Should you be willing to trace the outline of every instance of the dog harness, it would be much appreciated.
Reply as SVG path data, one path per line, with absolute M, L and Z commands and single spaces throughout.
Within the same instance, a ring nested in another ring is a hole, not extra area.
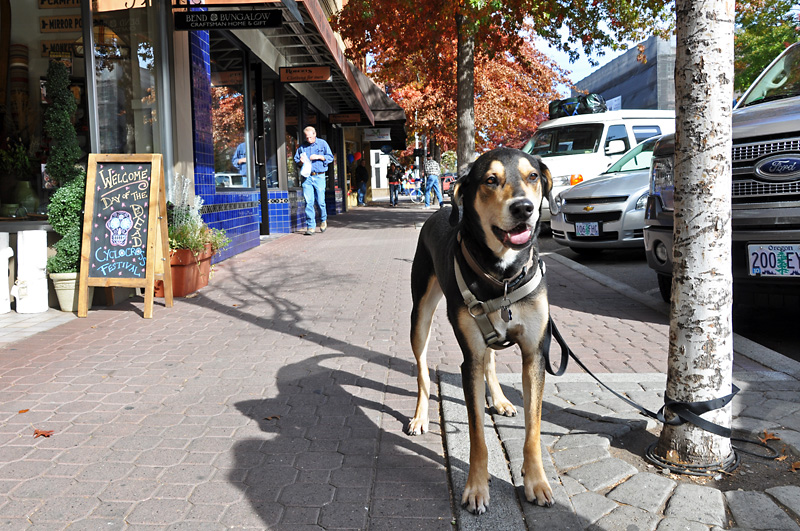
M 463 277 L 457 258 L 454 255 L 454 267 L 457 285 L 470 314 L 475 320 L 488 346 L 496 350 L 508 348 L 516 343 L 509 341 L 495 329 L 487 315 L 500 309 L 502 320 L 509 323 L 512 319 L 511 305 L 524 298 L 538 288 L 545 274 L 545 264 L 540 258 L 535 275 L 525 283 L 519 284 L 521 280 L 525 278 L 529 267 L 533 266 L 531 258 L 517 278 L 500 280 L 492 276 L 477 264 L 461 240 L 459 233 L 462 254 L 472 269 L 481 274 L 497 285 L 503 287 L 503 295 L 485 302 L 478 300 L 468 287 Z

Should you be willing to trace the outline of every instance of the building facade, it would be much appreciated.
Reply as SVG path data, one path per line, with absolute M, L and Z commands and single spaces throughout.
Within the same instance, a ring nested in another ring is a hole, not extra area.
M 202 217 L 211 227 L 224 229 L 233 242 L 217 261 L 258 245 L 261 235 L 290 232 L 306 225 L 299 173 L 292 158 L 308 125 L 330 144 L 336 159 L 327 172 L 327 200 L 329 215 L 347 209 L 351 176 L 358 159 L 386 146 L 405 149 L 404 115 L 401 109 L 344 57 L 343 44 L 326 20 L 340 7 L 340 0 L 316 0 L 272 2 L 214 0 L 11 0 L 11 13 L 0 24 L 10 28 L 6 45 L 14 53 L 9 62 L 8 102 L 4 108 L 4 133 L 22 137 L 30 152 L 42 152 L 41 114 L 48 103 L 42 87 L 49 60 L 63 60 L 72 67 L 72 88 L 80 106 L 75 121 L 84 155 L 91 153 L 163 153 L 168 200 L 189 196 L 202 198 Z M 40 178 L 36 189 L 44 206 L 49 194 L 44 178 Z M 376 143 L 369 138 L 376 129 L 387 133 Z
M 576 83 L 578 90 L 602 95 L 609 106 L 609 110 L 628 109 L 644 109 L 675 110 L 675 100 L 674 75 L 676 45 L 674 37 L 668 41 L 656 37 L 652 37 L 642 43 L 645 62 L 639 60 L 639 51 L 636 46 Z M 578 92 L 573 91 L 573 96 L 577 96 Z

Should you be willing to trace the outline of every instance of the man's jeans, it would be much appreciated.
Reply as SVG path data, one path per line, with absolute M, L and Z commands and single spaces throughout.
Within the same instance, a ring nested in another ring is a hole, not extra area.
M 306 227 L 312 229 L 316 227 L 315 199 L 321 213 L 321 222 L 326 222 L 327 215 L 325 199 L 326 175 L 313 175 L 305 179 L 302 184 L 303 196 L 306 203 L 305 211 L 306 217 Z
M 398 205 L 399 196 L 400 184 L 389 184 L 390 198 L 390 205 Z
M 436 197 L 440 206 L 443 204 L 440 180 L 438 175 L 429 175 L 426 180 L 425 193 L 424 197 L 425 201 L 425 207 L 429 207 L 431 202 L 431 191 L 434 190 L 436 195 Z
M 362 207 L 365 203 L 365 198 L 367 190 L 367 184 L 368 183 L 364 182 L 358 186 L 358 205 Z

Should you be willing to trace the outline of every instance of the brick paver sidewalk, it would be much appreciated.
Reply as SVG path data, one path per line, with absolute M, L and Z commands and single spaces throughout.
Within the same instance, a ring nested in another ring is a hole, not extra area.
M 0 348 L 0 522 L 8 529 L 354 529 L 451 529 L 460 508 L 452 506 L 440 425 L 437 387 L 433 388 L 431 433 L 410 439 L 401 431 L 413 410 L 416 390 L 415 367 L 408 342 L 409 274 L 420 223 L 431 213 L 402 203 L 400 209 L 369 208 L 329 218 L 330 230 L 310 238 L 294 233 L 220 263 L 210 285 L 193 298 L 178 299 L 173 309 L 157 306 L 153 320 L 143 320 L 141 299 L 118 305 Z M 555 260 L 547 260 L 552 311 L 567 339 L 592 368 L 602 372 L 663 372 L 666 366 L 666 325 L 664 316 L 595 282 Z M 441 307 L 431 340 L 430 365 L 442 373 L 457 373 L 462 357 Z M 500 356 L 500 372 L 519 372 L 519 358 L 510 350 Z M 54 431 L 53 436 L 34 438 L 34 429 Z

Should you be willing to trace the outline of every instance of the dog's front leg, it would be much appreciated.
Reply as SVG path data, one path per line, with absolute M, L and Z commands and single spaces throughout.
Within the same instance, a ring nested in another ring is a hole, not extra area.
M 496 354 L 493 349 L 487 348 L 484 355 L 485 376 L 492 400 L 493 406 L 497 413 L 506 416 L 515 416 L 517 413 L 516 409 L 509 399 L 507 399 L 503 392 L 498 380 L 496 370 Z
M 476 349 L 471 352 L 464 350 L 465 359 L 461 367 L 463 387 L 468 416 L 470 448 L 469 472 L 464 492 L 462 498 L 462 504 L 470 513 L 480 514 L 484 513 L 488 507 L 490 498 L 489 491 L 488 452 L 485 440 L 484 428 L 485 400 L 485 389 L 483 369 L 484 349 Z
M 523 360 L 523 371 L 522 376 L 525 417 L 525 440 L 523 448 L 523 463 L 522 470 L 525 495 L 527 500 L 538 505 L 549 507 L 553 505 L 554 501 L 553 493 L 543 468 L 541 444 L 541 419 L 545 372 L 544 359 L 541 353 L 541 343 L 534 345 L 528 341 L 520 343 Z
M 411 343 L 417 366 L 417 382 L 418 386 L 417 399 L 414 417 L 410 419 L 407 429 L 408 435 L 421 435 L 429 430 L 429 409 L 430 383 L 429 370 L 427 364 L 427 351 L 434 312 L 443 294 L 435 276 L 430 276 L 424 285 L 425 289 L 412 289 L 413 308 L 411 318 Z M 417 280 L 417 286 L 423 285 L 422 281 Z

